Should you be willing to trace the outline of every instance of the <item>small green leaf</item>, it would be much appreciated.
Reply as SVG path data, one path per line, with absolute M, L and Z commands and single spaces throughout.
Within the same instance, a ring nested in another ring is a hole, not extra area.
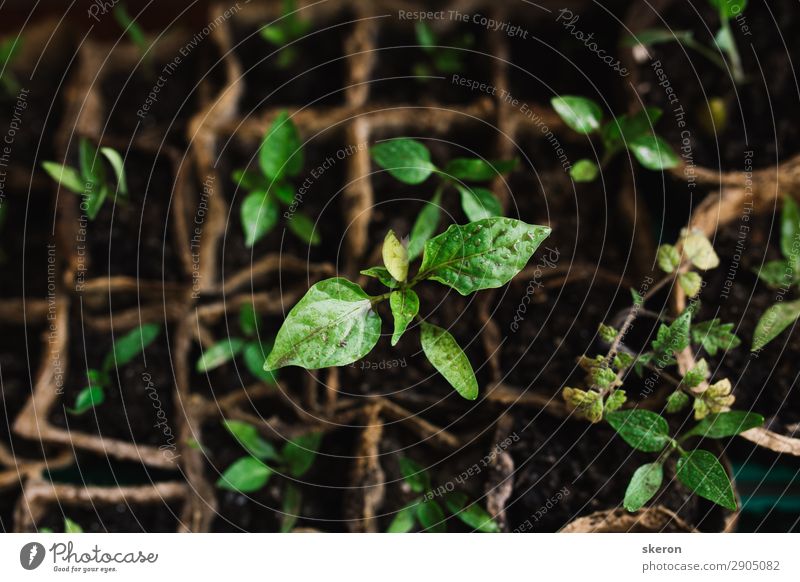
M 315 247 L 321 243 L 321 237 L 319 232 L 316 228 L 314 222 L 304 214 L 297 212 L 288 221 L 289 229 L 302 240 Z
M 422 252 L 427 241 L 433 236 L 437 229 L 440 221 L 441 207 L 441 193 L 437 192 L 431 201 L 426 203 L 416 219 L 411 232 L 408 250 L 410 261 L 416 259 Z
M 100 386 L 92 386 L 82 389 L 76 397 L 74 407 L 70 409 L 67 409 L 70 414 L 76 415 L 80 415 L 97 406 L 98 406 L 104 402 L 105 398 L 104 389 Z
M 122 157 L 115 149 L 108 147 L 102 147 L 99 152 L 105 156 L 111 165 L 116 177 L 119 191 L 124 197 L 128 194 L 126 175 L 124 168 L 124 162 Z
M 295 438 L 287 442 L 283 448 L 281 455 L 287 467 L 288 473 L 293 477 L 298 478 L 304 475 L 312 466 L 317 454 L 322 438 L 322 433 L 309 433 Z
M 397 513 L 387 529 L 387 533 L 406 533 L 412 531 L 416 524 L 416 520 L 417 504 L 420 502 L 415 502 L 406 506 Z
M 161 333 L 161 324 L 149 323 L 141 326 L 131 331 L 117 340 L 114 344 L 112 351 L 107 354 L 103 364 L 103 370 L 107 372 L 116 367 L 118 368 L 129 363 L 154 342 Z
M 256 172 L 248 170 L 236 170 L 232 172 L 231 178 L 237 186 L 246 190 L 268 190 L 270 183 L 262 175 Z
M 451 225 L 445 232 L 426 242 L 423 259 L 417 278 L 422 279 L 432 279 L 455 289 L 463 296 L 479 290 L 500 287 L 507 283 L 525 266 L 536 249 L 551 232 L 549 227 L 530 225 L 515 219 L 497 217 L 482 220 L 464 225 Z
M 602 108 L 595 102 L 587 98 L 576 96 L 562 96 L 550 99 L 552 106 L 568 127 L 581 134 L 588 134 L 599 129 L 603 116 Z
M 656 339 L 652 341 L 652 345 L 653 349 L 656 353 L 657 359 L 661 362 L 668 361 L 670 356 L 688 347 L 690 342 L 689 336 L 691 320 L 691 312 L 687 310 L 670 325 L 661 324 L 658 330 Z
M 627 396 L 625 390 L 618 389 L 613 391 L 606 401 L 604 409 L 606 413 L 610 413 L 615 411 L 621 408 L 627 400 Z
M 419 464 L 413 460 L 407 457 L 400 457 L 399 464 L 401 474 L 404 480 L 409 486 L 414 493 L 422 493 L 430 490 L 431 486 L 430 478 L 426 470 Z
M 225 471 L 216 484 L 218 488 L 246 493 L 257 491 L 265 486 L 269 480 L 273 472 L 270 468 L 259 460 L 251 456 L 247 456 L 236 461 Z
M 112 13 L 115 19 L 125 33 L 127 33 L 131 40 L 137 47 L 142 54 L 146 53 L 149 47 L 144 31 L 138 23 L 130 17 L 124 4 L 120 3 L 113 7 Z
M 248 423 L 234 420 L 224 420 L 223 425 L 249 454 L 259 459 L 264 460 L 279 461 L 280 457 L 274 447 L 260 436 L 256 427 Z
M 52 162 L 46 161 L 42 163 L 42 167 L 57 183 L 71 191 L 78 194 L 83 194 L 86 187 L 86 183 L 78 172 L 73 168 Z
M 392 292 L 390 296 L 390 306 L 394 319 L 394 329 L 391 341 L 392 346 L 396 345 L 409 324 L 419 312 L 419 299 L 416 293 L 409 288 Z
M 448 177 L 455 180 L 481 182 L 488 181 L 493 179 L 498 176 L 512 171 L 518 166 L 518 159 L 489 161 L 477 158 L 455 158 L 446 165 L 444 172 Z
M 667 273 L 672 273 L 680 266 L 681 260 L 680 254 L 676 248 L 673 245 L 665 244 L 659 247 L 657 253 L 657 261 L 660 268 Z
M 243 353 L 243 359 L 248 370 L 254 377 L 269 384 L 277 384 L 277 377 L 275 372 L 267 371 L 263 369 L 263 365 L 272 348 L 271 346 L 265 346 L 256 341 L 247 343 L 244 348 Z
M 699 436 L 716 439 L 734 436 L 751 429 L 762 426 L 765 420 L 764 417 L 758 414 L 745 411 L 735 411 L 729 411 L 709 414 L 701 420 L 698 424 L 685 434 L 685 437 L 695 436 Z
M 653 412 L 641 409 L 632 409 L 613 412 L 606 415 L 606 420 L 625 441 L 632 447 L 638 450 L 651 453 L 660 452 L 670 441 L 668 424 L 664 418 Z
M 398 238 L 392 230 L 389 230 L 384 239 L 382 250 L 382 258 L 387 270 L 396 281 L 401 282 L 405 282 L 408 274 L 409 260 L 407 248 Z
M 254 337 L 258 335 L 259 329 L 259 317 L 254 307 L 253 303 L 245 303 L 241 308 L 239 312 L 239 325 L 242 332 L 249 337 Z
M 240 338 L 228 338 L 218 342 L 203 352 L 202 356 L 198 360 L 196 364 L 196 372 L 205 372 L 219 367 L 236 357 L 244 349 L 245 341 Z
M 434 500 L 429 500 L 416 505 L 417 517 L 424 530 L 431 533 L 441 533 L 446 532 L 445 515 L 439 504 Z
M 689 396 L 680 390 L 676 390 L 667 398 L 666 407 L 666 412 L 669 414 L 677 413 L 688 405 L 690 401 Z
M 628 147 L 642 166 L 651 170 L 659 170 L 670 169 L 678 166 L 680 162 L 678 157 L 667 143 L 659 137 L 652 134 L 640 136 L 628 143 Z
M 282 504 L 282 511 L 280 533 L 287 533 L 292 531 L 298 519 L 301 510 L 302 502 L 302 495 L 300 490 L 288 483 L 284 488 Z
M 444 329 L 423 321 L 421 325 L 421 342 L 424 353 L 434 367 L 456 390 L 461 396 L 469 400 L 475 400 L 478 395 L 478 387 L 477 380 L 469 360 L 452 335 Z
M 723 467 L 714 455 L 707 451 L 701 450 L 693 450 L 678 458 L 676 475 L 679 480 L 698 495 L 735 512 L 737 506 L 730 481 Z
M 284 175 L 295 176 L 301 171 L 304 163 L 304 155 L 298 130 L 286 111 L 281 111 L 273 122 L 266 134 L 259 151 L 259 163 L 262 171 L 267 178 L 273 181 L 279 181 Z
M 797 277 L 795 270 L 787 260 L 775 260 L 764 263 L 762 267 L 755 272 L 761 280 L 770 287 L 779 288 L 786 285 L 790 285 Z
M 779 302 L 767 309 L 761 317 L 754 332 L 753 340 L 751 351 L 758 351 L 775 338 L 788 327 L 800 318 L 800 300 L 796 300 L 791 302 Z
M 83 528 L 76 522 L 69 518 L 65 517 L 64 520 L 64 533 L 71 534 L 75 534 L 84 533 Z
M 243 202 L 240 211 L 240 217 L 245 239 L 246 247 L 251 248 L 275 227 L 279 218 L 279 207 L 269 194 L 261 189 L 248 193 Z
M 490 514 L 476 503 L 471 504 L 467 507 L 468 499 L 465 493 L 459 492 L 453 492 L 447 494 L 445 498 L 445 505 L 450 512 L 468 526 L 478 531 L 486 533 L 497 533 L 501 530 Z
M 401 182 L 412 185 L 424 182 L 436 168 L 432 162 L 429 150 L 419 141 L 406 138 L 398 138 L 376 144 L 371 150 L 372 158 L 381 168 L 385 169 L 394 177 Z
M 468 219 L 472 222 L 497 216 L 502 216 L 502 207 L 500 203 L 491 191 L 487 189 L 478 187 L 467 187 L 460 184 L 455 185 L 461 196 L 461 202 L 462 208 Z
M 581 159 L 574 164 L 570 170 L 570 177 L 576 182 L 591 182 L 595 180 L 599 174 L 599 168 L 596 163 L 588 159 Z
M 604 147 L 609 151 L 613 153 L 620 150 L 639 137 L 653 133 L 653 128 L 662 115 L 662 110 L 655 107 L 648 107 L 632 115 L 626 115 L 618 116 L 603 127 L 602 132 Z
M 347 365 L 362 358 L 373 349 L 380 336 L 381 318 L 372 308 L 371 298 L 357 285 L 342 278 L 332 278 L 316 283 L 289 313 L 277 335 L 274 346 L 264 366 L 266 371 L 292 365 L 313 369 Z
M 678 281 L 681 288 L 688 297 L 694 297 L 699 294 L 702 286 L 702 278 L 697 272 L 688 272 L 686 273 L 681 273 L 678 278 Z
M 625 495 L 623 504 L 626 510 L 633 512 L 637 511 L 643 507 L 658 491 L 661 486 L 663 479 L 663 466 L 659 463 L 650 463 L 641 466 L 635 471 L 627 488 Z
M 702 232 L 696 230 L 688 232 L 685 232 L 682 238 L 684 252 L 688 259 L 698 268 L 703 270 L 707 270 L 715 268 L 719 265 L 719 258 L 713 248 L 712 244 Z
M 721 18 L 729 19 L 734 18 L 743 12 L 747 5 L 747 0 L 709 0 L 709 3 L 719 11 Z
M 732 348 L 738 347 L 741 343 L 741 339 L 733 333 L 734 323 L 723 323 L 718 319 L 713 319 L 708 321 L 694 324 L 691 329 L 692 339 L 695 344 L 701 344 L 706 351 L 711 356 L 715 356 L 719 350 L 726 351 Z
M 780 247 L 784 257 L 790 265 L 796 268 L 800 266 L 800 208 L 791 196 L 785 196 L 781 216 L 781 232 Z
M 371 268 L 360 271 L 361 274 L 378 279 L 382 284 L 391 289 L 397 288 L 398 283 L 392 276 L 386 268 L 382 267 L 371 267 Z

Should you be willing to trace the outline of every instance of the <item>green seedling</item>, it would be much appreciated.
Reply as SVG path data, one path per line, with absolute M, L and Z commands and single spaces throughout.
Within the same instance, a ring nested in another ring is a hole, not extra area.
M 111 197 L 116 201 L 118 194 L 121 200 L 126 201 L 128 194 L 123 158 L 117 151 L 109 147 L 102 147 L 96 150 L 87 139 L 81 138 L 79 142 L 79 169 L 49 161 L 42 162 L 42 167 L 55 181 L 63 187 L 83 197 L 85 210 L 90 220 L 94 220 L 98 214 L 105 200 Z M 107 171 L 103 161 L 103 157 L 109 163 L 116 178 L 116 186 L 107 180 Z
M 364 275 L 378 279 L 389 290 L 381 295 L 370 296 L 358 285 L 344 278 L 326 279 L 315 284 L 289 313 L 277 335 L 274 346 L 264 366 L 268 372 L 288 365 L 314 369 L 348 365 L 366 356 L 376 345 L 381 335 L 381 318 L 375 307 L 388 299 L 394 322 L 391 344 L 396 346 L 412 320 L 419 323 L 422 350 L 433 366 L 463 398 L 474 400 L 478 395 L 478 383 L 469 360 L 452 335 L 445 329 L 427 322 L 419 316 L 420 300 L 414 289 L 422 281 L 436 281 L 466 296 L 481 290 L 502 287 L 523 269 L 539 245 L 550 233 L 549 227 L 530 225 L 515 219 L 494 217 L 462 225 L 452 225 L 443 233 L 427 241 L 421 263 L 415 275 L 409 279 L 410 254 L 406 244 L 391 231 L 386 235 L 382 249 L 384 267 L 377 266 L 361 271 Z
M 217 482 L 217 488 L 245 493 L 252 493 L 264 488 L 276 472 L 297 480 L 304 476 L 312 467 L 317 455 L 322 437 L 321 433 L 311 433 L 297 437 L 285 443 L 280 451 L 267 441 L 261 437 L 256 427 L 245 422 L 226 419 L 223 424 L 245 450 L 248 454 L 236 461 L 227 468 Z M 287 532 L 293 529 L 302 505 L 302 496 L 300 491 L 287 479 L 282 488 L 282 509 L 281 532 Z
M 406 485 L 415 493 L 423 495 L 407 505 L 397 513 L 387 530 L 388 533 L 407 533 L 415 529 L 418 524 L 425 532 L 438 533 L 446 532 L 446 516 L 441 504 L 434 497 L 430 475 L 421 465 L 403 456 L 399 461 L 401 474 Z M 476 503 L 469 503 L 468 495 L 458 491 L 450 491 L 442 495 L 445 508 L 452 515 L 474 530 L 487 533 L 496 533 L 500 531 L 498 526 L 490 514 Z
M 277 378 L 273 372 L 268 372 L 263 369 L 263 362 L 272 349 L 272 342 L 262 340 L 261 325 L 260 319 L 252 304 L 247 304 L 239 311 L 239 326 L 244 337 L 231 337 L 216 343 L 204 351 L 196 364 L 196 371 L 201 372 L 206 372 L 217 368 L 241 355 L 244 363 L 249 372 L 256 378 L 269 384 L 275 384 Z
M 417 42 L 426 55 L 426 60 L 414 64 L 414 72 L 419 81 L 428 81 L 429 77 L 437 73 L 447 75 L 463 71 L 465 66 L 462 49 L 471 48 L 475 42 L 474 36 L 469 33 L 462 34 L 454 40 L 451 47 L 444 47 L 433 30 L 425 21 L 418 21 L 415 25 L 415 33 Z
M 756 272 L 760 279 L 770 287 L 779 290 L 782 299 L 766 310 L 759 320 L 755 330 L 752 345 L 752 351 L 760 350 L 800 318 L 800 300 L 784 301 L 782 296 L 791 289 L 800 287 L 800 209 L 792 198 L 785 196 L 781 215 L 780 248 L 784 259 L 768 261 Z
M 259 171 L 245 170 L 234 170 L 232 177 L 234 183 L 248 192 L 241 207 L 240 217 L 247 247 L 251 248 L 260 240 L 275 228 L 280 218 L 282 205 L 288 207 L 283 216 L 289 215 L 287 222 L 288 227 L 298 238 L 311 245 L 319 245 L 322 240 L 313 222 L 308 216 L 297 210 L 298 201 L 289 178 L 296 178 L 303 169 L 304 161 L 304 154 L 298 130 L 285 111 L 279 114 L 265 135 L 259 151 Z
M 664 28 L 647 29 L 626 39 L 623 43 L 628 46 L 649 46 L 671 42 L 677 42 L 701 55 L 727 74 L 729 64 L 735 83 L 740 84 L 747 80 L 739 53 L 732 32 L 730 22 L 744 11 L 747 5 L 747 0 L 708 0 L 709 4 L 719 13 L 720 27 L 714 38 L 713 46 L 708 46 L 694 38 L 692 31 L 688 30 L 675 31 Z
M 490 190 L 466 183 L 485 183 L 516 168 L 518 160 L 490 161 L 478 158 L 456 158 L 447 163 L 441 171 L 431 160 L 431 154 L 427 147 L 419 141 L 406 138 L 398 138 L 376 144 L 371 150 L 372 158 L 378 166 L 388 171 L 390 175 L 404 184 L 413 185 L 423 184 L 432 174 L 437 174 L 438 184 L 434 196 L 425 206 L 418 216 L 411 231 L 408 249 L 410 259 L 415 259 L 422 251 L 426 242 L 437 232 L 441 217 L 441 197 L 449 188 L 459 193 L 463 210 L 469 221 L 476 221 L 495 216 L 502 216 L 502 205 Z
M 22 45 L 22 36 L 17 36 L 0 42 L 0 85 L 8 96 L 13 95 L 19 92 L 20 86 L 18 81 L 11 69 L 12 64 L 18 56 Z
M 617 154 L 626 149 L 631 152 L 640 164 L 647 169 L 658 171 L 676 167 L 679 163 L 679 158 L 667 143 L 654 132 L 653 128 L 663 113 L 659 108 L 649 107 L 635 114 L 618 116 L 604 124 L 602 108 L 594 101 L 584 97 L 567 95 L 553 98 L 550 103 L 566 125 L 576 132 L 583 135 L 599 135 L 602 141 L 603 154 L 599 165 L 589 159 L 581 159 L 572 166 L 570 174 L 575 182 L 590 182 L 595 180 L 601 171 Z
M 624 504 L 629 511 L 637 510 L 650 500 L 661 487 L 664 463 L 673 454 L 678 453 L 677 478 L 695 493 L 729 509 L 735 509 L 735 501 L 728 477 L 721 465 L 711 453 L 701 450 L 686 451 L 683 442 L 691 437 L 720 438 L 734 435 L 763 424 L 763 417 L 752 413 L 729 410 L 735 401 L 730 380 L 721 379 L 711 383 L 708 363 L 702 358 L 681 377 L 677 364 L 677 357 L 689 347 L 696 353 L 702 349 L 712 356 L 738 346 L 742 342 L 732 331 L 733 325 L 714 320 L 693 324 L 692 317 L 697 308 L 696 302 L 671 322 L 660 322 L 656 336 L 650 343 L 650 349 L 636 353 L 625 347 L 623 341 L 638 315 L 645 313 L 660 317 L 645 310 L 646 303 L 659 290 L 670 284 L 679 284 L 689 297 L 696 297 L 704 284 L 699 272 L 717 267 L 720 261 L 707 238 L 698 232 L 685 230 L 676 245 L 661 245 L 656 261 L 666 275 L 643 295 L 633 291 L 634 303 L 619 330 L 604 324 L 599 329 L 600 338 L 611 345 L 606 355 L 582 356 L 579 363 L 586 372 L 586 389 L 566 387 L 562 395 L 575 414 L 593 423 L 608 422 L 628 444 L 641 451 L 660 454 L 657 460 L 638 469 L 629 485 Z M 635 408 L 622 410 L 628 399 L 623 386 L 630 370 L 643 377 L 648 369 L 658 379 L 672 382 L 676 388 L 664 401 L 663 411 L 668 414 L 676 414 L 691 405 L 698 424 L 679 438 L 671 438 L 667 421 L 660 414 Z M 671 373 L 671 368 L 678 370 L 677 377 Z
M 158 324 L 151 323 L 140 326 L 118 339 L 114 344 L 112 349 L 106 356 L 100 368 L 87 369 L 87 378 L 88 386 L 81 390 L 77 396 L 73 407 L 66 410 L 71 414 L 76 415 L 83 414 L 104 402 L 105 398 L 105 390 L 111 385 L 111 373 L 132 361 L 158 338 L 162 327 Z
M 119 26 L 137 48 L 144 63 L 145 69 L 149 74 L 153 74 L 152 54 L 149 49 L 151 45 L 141 26 L 130 16 L 124 3 L 120 2 L 114 6 L 112 13 Z
M 85 533 L 82 527 L 74 521 L 69 518 L 65 517 L 64 520 L 64 533 L 70 534 L 75 533 Z M 54 533 L 51 528 L 43 528 L 39 529 L 39 533 Z
M 297 50 L 292 43 L 306 35 L 310 30 L 312 26 L 311 22 L 300 18 L 297 13 L 296 0 L 283 0 L 281 17 L 273 23 L 262 28 L 259 33 L 265 41 L 278 48 L 282 48 L 278 56 L 277 65 L 279 69 L 287 69 L 295 63 L 298 55 Z

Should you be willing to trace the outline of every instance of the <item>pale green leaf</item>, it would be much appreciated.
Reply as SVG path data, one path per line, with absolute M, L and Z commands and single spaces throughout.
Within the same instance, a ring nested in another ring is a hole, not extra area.
M 475 400 L 478 395 L 478 384 L 472 367 L 466 355 L 451 334 L 445 329 L 422 321 L 421 326 L 421 342 L 424 353 L 434 367 L 456 390 L 461 396 L 469 400 Z

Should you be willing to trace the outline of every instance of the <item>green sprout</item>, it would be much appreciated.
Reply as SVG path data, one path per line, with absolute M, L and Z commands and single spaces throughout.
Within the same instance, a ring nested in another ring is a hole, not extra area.
M 217 488 L 244 493 L 252 493 L 265 487 L 275 472 L 287 475 L 293 479 L 298 479 L 305 475 L 312 467 L 317 455 L 322 437 L 321 433 L 309 433 L 287 441 L 280 451 L 260 436 L 255 426 L 245 422 L 233 420 L 226 420 L 222 423 L 248 454 L 231 464 L 224 472 L 217 482 Z M 302 503 L 301 491 L 287 481 L 283 486 L 281 532 L 289 532 L 294 528 Z
M 399 461 L 401 473 L 406 484 L 412 492 L 423 495 L 408 504 L 398 512 L 387 529 L 387 533 L 406 533 L 412 531 L 418 522 L 425 532 L 442 533 L 446 531 L 446 516 L 441 504 L 434 497 L 430 476 L 424 468 L 410 458 L 402 457 Z M 488 533 L 496 533 L 501 530 L 490 514 L 476 503 L 469 503 L 468 495 L 459 491 L 451 491 L 443 494 L 445 506 L 450 513 L 469 527 L 477 531 Z
M 742 13 L 747 5 L 747 0 L 707 0 L 712 7 L 717 10 L 720 21 L 720 28 L 714 38 L 714 45 L 710 47 L 695 39 L 692 31 L 688 30 L 675 31 L 663 28 L 648 29 L 628 38 L 623 42 L 627 46 L 649 46 L 671 42 L 677 42 L 701 55 L 723 71 L 727 72 L 730 65 L 735 83 L 740 84 L 747 80 L 742 63 L 732 32 L 730 21 Z M 721 57 L 720 53 L 726 55 L 727 59 Z
M 763 424 L 765 418 L 755 413 L 729 410 L 735 401 L 730 380 L 722 379 L 710 384 L 710 369 L 705 359 L 701 359 L 680 378 L 669 374 L 668 369 L 677 366 L 677 356 L 691 346 L 695 353 L 702 347 L 710 356 L 738 346 L 742 341 L 732 333 L 733 325 L 714 320 L 693 324 L 692 319 L 697 304 L 692 305 L 670 323 L 661 323 L 649 349 L 637 353 L 625 347 L 623 340 L 639 314 L 660 315 L 645 311 L 645 304 L 659 289 L 676 282 L 690 297 L 696 297 L 704 284 L 698 270 L 708 270 L 718 266 L 719 260 L 707 238 L 695 231 L 684 231 L 676 245 L 661 245 L 657 258 L 658 265 L 667 275 L 648 289 L 645 296 L 633 291 L 634 304 L 619 329 L 603 324 L 599 331 L 600 338 L 611 345 L 607 354 L 581 358 L 579 363 L 586 372 L 586 389 L 566 387 L 561 395 L 577 416 L 595 423 L 606 421 L 632 448 L 649 453 L 659 453 L 656 461 L 637 468 L 625 495 L 624 506 L 630 511 L 637 511 L 656 494 L 662 485 L 664 463 L 674 454 L 678 454 L 677 479 L 698 495 L 734 511 L 736 504 L 731 484 L 723 467 L 710 452 L 699 449 L 688 450 L 684 448 L 686 440 L 696 438 L 722 438 L 735 435 Z M 672 382 L 676 388 L 667 398 L 663 408 L 666 414 L 676 414 L 691 404 L 697 424 L 678 437 L 671 437 L 667 420 L 657 413 L 637 408 L 621 410 L 628 398 L 623 386 L 630 369 L 642 377 L 647 369 L 659 378 Z
M 94 220 L 106 199 L 113 195 L 115 200 L 118 192 L 122 200 L 127 200 L 128 193 L 123 158 L 117 151 L 109 147 L 94 148 L 87 138 L 81 138 L 79 144 L 79 170 L 50 161 L 42 162 L 43 169 L 60 185 L 84 198 L 86 212 L 90 220 Z M 116 178 L 116 187 L 107 181 L 107 173 L 102 157 L 106 159 L 111 166 Z
M 135 329 L 118 339 L 114 344 L 112 349 L 106 356 L 100 368 L 87 369 L 87 378 L 88 386 L 81 390 L 77 396 L 73 407 L 66 410 L 73 415 L 81 415 L 105 402 L 105 390 L 111 383 L 111 374 L 114 369 L 118 369 L 132 361 L 157 339 L 161 331 L 161 325 L 150 322 Z
M 70 534 L 79 533 L 84 533 L 83 528 L 77 523 L 69 518 L 64 517 L 64 533 Z M 54 533 L 51 528 L 43 528 L 39 529 L 39 533 Z
M 241 222 L 247 247 L 251 248 L 277 225 L 281 212 L 281 205 L 288 207 L 283 216 L 290 216 L 287 223 L 289 228 L 298 238 L 311 245 L 318 245 L 322 242 L 313 221 L 306 215 L 296 209 L 298 202 L 295 198 L 295 189 L 287 178 L 295 178 L 302 171 L 304 163 L 304 154 L 298 130 L 285 111 L 279 114 L 265 134 L 259 152 L 259 172 L 250 170 L 235 170 L 232 175 L 233 181 L 240 187 L 248 191 L 241 208 Z
M 286 69 L 292 66 L 297 58 L 297 49 L 293 46 L 288 46 L 308 33 L 312 26 L 309 20 L 302 19 L 297 15 L 296 0 L 283 0 L 281 17 L 273 23 L 263 27 L 259 32 L 263 39 L 277 48 L 283 47 L 278 56 L 277 65 L 279 69 Z
M 11 65 L 18 56 L 22 45 L 22 36 L 17 36 L 0 42 L 0 84 L 7 95 L 11 95 L 15 94 L 19 91 L 20 87 L 19 83 L 11 70 Z
M 247 370 L 256 378 L 270 384 L 275 384 L 276 378 L 275 373 L 264 371 L 263 366 L 264 360 L 272 348 L 272 344 L 261 340 L 261 322 L 252 304 L 246 304 L 239 312 L 239 326 L 245 338 L 231 337 L 216 343 L 203 352 L 196 364 L 196 371 L 201 372 L 206 372 L 219 367 L 241 354 Z
M 781 215 L 780 248 L 784 259 L 769 261 L 756 271 L 760 279 L 771 288 L 781 290 L 781 300 L 767 309 L 761 317 L 754 332 L 752 351 L 760 350 L 800 318 L 800 300 L 783 301 L 783 294 L 790 289 L 800 287 L 800 209 L 794 199 L 785 196 Z
M 406 138 L 397 138 L 376 144 L 371 150 L 372 157 L 376 164 L 402 183 L 412 185 L 423 184 L 434 172 L 440 180 L 434 195 L 419 214 L 413 226 L 408 247 L 409 258 L 413 260 L 422 252 L 425 244 L 437 231 L 441 218 L 441 197 L 449 187 L 459 193 L 463 210 L 469 221 L 475 221 L 502 215 L 502 207 L 499 201 L 489 189 L 465 183 L 487 182 L 516 168 L 517 160 L 488 161 L 480 158 L 456 158 L 448 162 L 441 171 L 431 162 L 431 154 L 427 147 L 419 141 Z
M 114 6 L 112 13 L 118 24 L 128 36 L 132 43 L 137 47 L 147 69 L 152 73 L 152 55 L 150 51 L 150 43 L 140 25 L 130 16 L 124 3 L 120 2 Z
M 550 233 L 551 228 L 527 224 L 516 219 L 493 217 L 462 225 L 452 225 L 443 233 L 427 241 L 421 263 L 415 275 L 409 279 L 410 252 L 407 246 L 391 230 L 386 234 L 382 249 L 384 267 L 377 266 L 361 271 L 364 275 L 378 279 L 389 290 L 381 295 L 370 296 L 358 285 L 344 278 L 332 278 L 315 283 L 288 314 L 277 335 L 274 346 L 263 367 L 268 372 L 288 365 L 314 369 L 348 365 L 366 356 L 376 345 L 381 335 L 381 318 L 375 307 L 388 299 L 394 322 L 391 344 L 396 346 L 412 320 L 419 323 L 422 350 L 433 366 L 463 398 L 474 400 L 478 395 L 478 383 L 468 358 L 451 334 L 445 329 L 427 322 L 419 316 L 420 300 L 413 287 L 424 281 L 436 281 L 466 296 L 481 290 L 502 287 L 524 268 L 537 248 Z
M 427 58 L 425 62 L 419 62 L 414 65 L 414 72 L 419 81 L 428 81 L 430 76 L 437 73 L 446 75 L 463 71 L 465 67 L 462 51 L 457 50 L 472 47 L 475 41 L 474 36 L 470 33 L 465 33 L 455 40 L 452 47 L 442 47 L 439 38 L 427 23 L 423 21 L 416 21 L 415 32 L 417 42 L 424 52 Z
M 618 116 L 603 125 L 603 110 L 594 100 L 578 96 L 559 96 L 551 100 L 552 106 L 568 127 L 582 135 L 598 134 L 602 139 L 603 153 L 599 167 L 594 161 L 587 159 L 577 161 L 569 172 L 575 182 L 590 182 L 595 180 L 603 168 L 620 152 L 626 149 L 630 151 L 641 165 L 647 169 L 658 171 L 675 167 L 679 164 L 679 158 L 665 141 L 653 132 L 653 128 L 663 113 L 659 108 L 649 107 L 635 114 Z

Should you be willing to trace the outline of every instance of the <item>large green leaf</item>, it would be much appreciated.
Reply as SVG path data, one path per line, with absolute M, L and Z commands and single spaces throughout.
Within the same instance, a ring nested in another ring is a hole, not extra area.
M 279 206 L 265 190 L 255 190 L 246 196 L 240 210 L 240 217 L 245 239 L 246 247 L 251 248 L 261 239 L 272 230 L 279 220 Z
M 402 290 L 392 292 L 390 296 L 390 306 L 394 320 L 394 329 L 391 341 L 392 346 L 397 344 L 409 324 L 419 312 L 419 299 L 417 295 L 413 290 L 407 288 Z
M 579 133 L 584 134 L 588 134 L 599 129 L 603 116 L 602 108 L 593 100 L 577 96 L 561 96 L 550 99 L 553 107 L 558 114 L 570 128 Z
M 663 479 L 663 466 L 659 463 L 651 463 L 640 466 L 635 472 L 631 479 L 626 491 L 623 504 L 626 509 L 631 512 L 639 510 L 642 507 L 655 495 L 661 486 Z
M 295 438 L 289 441 L 284 445 L 281 455 L 290 475 L 296 478 L 303 476 L 312 466 L 317 454 L 322 438 L 322 433 L 309 433 Z
M 737 435 L 743 432 L 763 425 L 765 420 L 760 414 L 744 411 L 728 411 L 724 412 L 710 414 L 705 417 L 694 427 L 690 431 L 686 433 L 685 437 L 694 436 L 700 436 L 708 438 L 723 438 Z
M 385 169 L 398 180 L 407 184 L 419 184 L 425 181 L 436 168 L 432 162 L 429 150 L 419 141 L 406 138 L 398 138 L 376 144 L 371 150 L 372 158 L 381 168 Z
M 267 460 L 278 461 L 280 456 L 272 445 L 261 437 L 256 427 L 251 424 L 245 422 L 233 420 L 224 420 L 223 424 L 245 450 L 251 455 L 262 460 Z
M 612 412 L 605 415 L 606 420 L 625 441 L 632 447 L 638 450 L 651 453 L 660 452 L 670 441 L 668 424 L 664 418 L 653 412 L 641 409 L 632 409 Z
M 275 119 L 266 134 L 259 151 L 259 163 L 262 171 L 266 177 L 273 181 L 279 181 L 284 175 L 295 176 L 302 170 L 304 162 L 304 155 L 298 130 L 286 111 L 282 111 Z
M 788 327 L 794 323 L 800 316 L 800 300 L 796 300 L 791 302 L 779 302 L 767 309 L 761 317 L 754 332 L 751 351 L 758 351 L 775 338 Z
M 422 321 L 421 328 L 421 342 L 424 353 L 434 367 L 456 390 L 461 396 L 469 400 L 475 400 L 478 395 L 478 384 L 472 367 L 466 355 L 451 334 L 443 328 Z
M 116 367 L 118 368 L 130 362 L 139 354 L 152 344 L 159 335 L 161 331 L 161 324 L 149 323 L 141 326 L 131 331 L 117 340 L 114 344 L 112 350 L 107 354 L 103 364 L 103 370 L 107 372 Z
M 549 227 L 530 225 L 516 219 L 495 217 L 463 225 L 451 225 L 446 231 L 427 242 L 418 278 L 435 280 L 453 288 L 464 296 L 479 290 L 501 287 L 517 274 L 527 263 L 534 252 L 551 231 Z
M 235 461 L 223 474 L 217 482 L 217 488 L 247 493 L 257 491 L 266 485 L 273 472 L 273 470 L 256 458 L 251 456 L 247 456 Z
M 731 483 L 724 468 L 713 454 L 704 450 L 693 450 L 680 457 L 677 463 L 677 478 L 698 495 L 733 511 L 736 510 L 736 503 Z
M 347 365 L 364 357 L 375 345 L 380 337 L 381 319 L 373 309 L 371 299 L 359 286 L 342 278 L 333 278 L 317 282 L 289 313 L 277 335 L 274 346 L 264 366 L 266 371 L 292 365 L 312 369 Z

